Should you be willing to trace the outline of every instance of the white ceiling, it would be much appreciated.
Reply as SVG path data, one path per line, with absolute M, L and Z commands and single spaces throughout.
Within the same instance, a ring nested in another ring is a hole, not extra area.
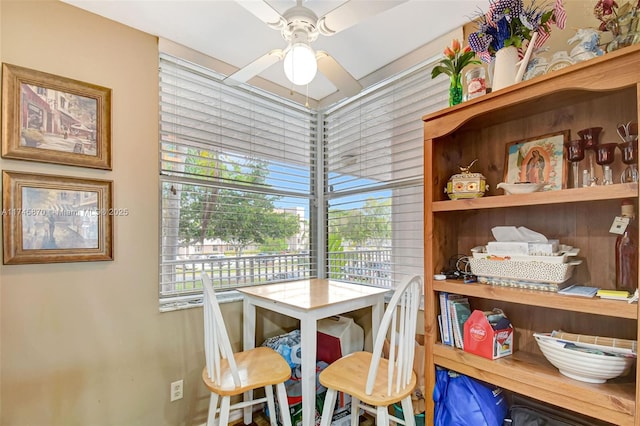
M 284 49 L 286 44 L 279 31 L 270 28 L 234 0 L 61 0 L 70 4 L 142 31 L 177 43 L 229 64 L 236 68 L 241 68 L 273 49 Z M 360 21 L 354 25 L 332 36 L 320 36 L 311 46 L 317 50 L 325 50 L 332 56 L 358 81 L 472 19 L 481 8 L 487 9 L 488 1 L 454 0 L 409 0 L 377 15 Z M 337 91 L 336 87 L 319 72 L 308 88 L 309 97 L 319 101 Z M 262 72 L 259 76 L 288 89 L 292 87 L 284 75 L 282 62 L 278 62 Z M 343 4 L 346 0 L 307 0 L 302 3 L 320 16 Z M 281 14 L 296 4 L 294 0 L 266 0 L 271 7 Z M 294 90 L 304 94 L 307 87 L 293 86 Z M 356 2 L 385 1 L 381 0 L 349 0 Z

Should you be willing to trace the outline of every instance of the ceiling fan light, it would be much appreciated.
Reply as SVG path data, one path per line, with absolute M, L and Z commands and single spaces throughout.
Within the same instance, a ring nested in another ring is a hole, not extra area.
M 314 78 L 317 72 L 317 63 L 315 54 L 309 45 L 302 43 L 294 43 L 286 54 L 284 60 L 284 69 L 286 77 L 295 85 L 305 85 L 311 82 Z

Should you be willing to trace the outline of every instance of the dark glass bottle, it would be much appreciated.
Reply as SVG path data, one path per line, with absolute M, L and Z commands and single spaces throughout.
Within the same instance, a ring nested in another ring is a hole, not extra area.
M 616 290 L 625 290 L 633 294 L 638 287 L 638 227 L 636 219 L 634 206 L 632 202 L 625 200 L 622 204 L 621 216 L 625 217 L 629 217 L 630 221 L 624 232 L 617 237 L 615 248 L 616 278 Z

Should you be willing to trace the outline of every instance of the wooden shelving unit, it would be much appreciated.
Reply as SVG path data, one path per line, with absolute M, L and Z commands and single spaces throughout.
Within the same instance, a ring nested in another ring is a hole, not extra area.
M 579 258 L 582 262 L 573 275 L 579 283 L 605 288 L 614 288 L 614 235 L 608 232 L 614 217 L 619 215 L 621 199 L 634 199 L 638 211 L 638 184 L 630 183 L 574 189 L 570 177 L 565 190 L 507 196 L 495 186 L 503 180 L 506 144 L 568 129 L 574 139 L 578 130 L 596 126 L 603 127 L 601 143 L 620 142 L 615 130 L 617 123 L 638 120 L 640 93 L 640 46 L 632 46 L 504 89 L 424 117 L 425 145 L 425 279 L 426 395 L 431 395 L 435 382 L 435 367 L 442 366 L 497 385 L 510 391 L 617 425 L 640 425 L 637 367 L 630 375 L 600 384 L 585 383 L 564 376 L 541 355 L 532 333 L 561 329 L 571 332 L 638 340 L 638 305 L 625 302 L 564 296 L 553 293 L 478 284 L 465 284 L 456 280 L 436 281 L 431 276 L 447 269 L 453 256 L 470 253 L 472 247 L 485 244 L 492 239 L 491 228 L 502 225 L 525 226 L 580 249 Z M 438 293 L 442 291 L 466 295 L 473 309 L 502 308 L 516 329 L 513 356 L 491 361 L 439 343 L 438 317 Z M 483 198 L 450 201 L 443 190 L 449 177 L 478 158 L 473 170 L 485 174 L 490 190 Z M 624 167 L 616 150 L 616 161 L 612 166 L 616 183 Z M 427 397 L 426 424 L 433 423 L 433 402 Z

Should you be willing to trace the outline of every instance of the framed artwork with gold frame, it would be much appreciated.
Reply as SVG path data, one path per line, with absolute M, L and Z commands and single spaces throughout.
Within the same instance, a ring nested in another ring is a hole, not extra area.
M 111 89 L 96 85 L 5 63 L 2 67 L 2 157 L 7 158 L 69 165 L 112 170 L 111 144 Z
M 113 260 L 112 239 L 113 241 L 112 216 L 121 214 L 112 208 L 112 181 L 7 171 L 2 171 L 3 195 L 2 217 L 3 223 L 3 264 L 10 264 L 98 261 Z

